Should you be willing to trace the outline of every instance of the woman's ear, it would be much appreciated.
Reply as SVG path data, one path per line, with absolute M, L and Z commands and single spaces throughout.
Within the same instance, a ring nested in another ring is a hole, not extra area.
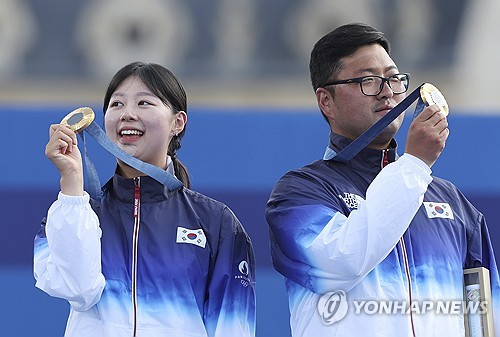
M 187 122 L 187 114 L 183 111 L 179 111 L 175 116 L 174 126 L 172 132 L 176 135 L 180 134 L 184 129 Z

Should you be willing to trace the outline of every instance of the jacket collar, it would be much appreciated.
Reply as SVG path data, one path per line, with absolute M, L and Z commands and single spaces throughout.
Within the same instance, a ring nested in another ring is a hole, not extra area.
M 174 193 L 183 188 L 183 187 L 175 191 L 169 191 L 163 184 L 148 176 L 143 176 L 136 178 L 126 178 L 115 173 L 113 177 L 104 185 L 104 193 L 109 194 L 113 197 L 123 202 L 129 203 L 133 203 L 135 194 L 134 192 L 137 185 L 140 189 L 140 194 L 141 202 L 155 202 L 167 199 L 170 196 Z
M 393 138 L 387 150 L 381 150 L 369 148 L 365 148 L 362 150 L 347 163 L 354 169 L 365 171 L 376 172 L 380 171 L 383 165 L 383 160 L 385 152 L 387 153 L 389 163 L 395 161 L 397 158 L 397 142 Z M 352 142 L 352 140 L 330 131 L 330 136 L 329 145 L 325 151 L 324 160 L 330 162 L 334 155 L 340 151 Z

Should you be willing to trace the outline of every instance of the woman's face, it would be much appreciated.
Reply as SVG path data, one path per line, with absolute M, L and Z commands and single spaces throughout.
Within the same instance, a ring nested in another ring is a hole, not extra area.
M 173 110 L 156 97 L 138 77 L 130 77 L 122 82 L 112 95 L 105 116 L 105 127 L 108 137 L 128 154 L 143 161 L 162 168 L 166 168 L 167 153 L 169 144 L 173 136 L 180 133 L 183 129 L 187 120 L 187 115 L 182 111 L 175 114 Z

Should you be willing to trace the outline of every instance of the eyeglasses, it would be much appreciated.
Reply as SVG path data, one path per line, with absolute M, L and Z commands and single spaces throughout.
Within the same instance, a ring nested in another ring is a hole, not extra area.
M 331 85 L 346 84 L 355 83 L 359 83 L 362 93 L 367 96 L 376 96 L 380 94 L 383 88 L 385 82 L 386 82 L 394 94 L 402 94 L 408 90 L 409 84 L 410 74 L 406 73 L 400 73 L 387 77 L 383 77 L 374 75 L 335 81 L 329 82 L 321 86 L 323 88 Z

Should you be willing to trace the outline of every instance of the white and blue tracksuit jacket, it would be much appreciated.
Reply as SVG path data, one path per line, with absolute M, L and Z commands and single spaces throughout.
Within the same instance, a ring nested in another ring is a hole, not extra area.
M 493 314 L 496 320 L 496 335 L 500 335 L 500 297 L 499 278 L 485 219 L 450 182 L 431 176 L 429 167 L 413 156 L 406 154 L 397 159 L 395 146 L 389 150 L 364 149 L 348 163 L 320 160 L 302 168 L 288 172 L 277 183 L 268 202 L 266 216 L 270 227 L 271 247 L 274 266 L 285 278 L 289 301 L 293 337 L 394 336 L 464 336 L 464 312 L 455 306 L 463 300 L 463 269 L 483 266 L 490 270 Z M 351 141 L 331 133 L 330 147 L 337 152 Z M 383 167 L 384 158 L 391 163 Z
M 255 261 L 251 242 L 239 221 L 226 205 L 185 188 L 171 192 L 150 177 L 127 179 L 116 175 L 105 185 L 101 204 L 91 208 L 88 195 L 77 197 L 60 194 L 48 211 L 47 220 L 35 238 L 34 271 L 37 287 L 51 295 L 68 300 L 71 308 L 65 335 L 98 337 L 129 336 L 223 337 L 232 336 L 250 337 L 255 335 Z

